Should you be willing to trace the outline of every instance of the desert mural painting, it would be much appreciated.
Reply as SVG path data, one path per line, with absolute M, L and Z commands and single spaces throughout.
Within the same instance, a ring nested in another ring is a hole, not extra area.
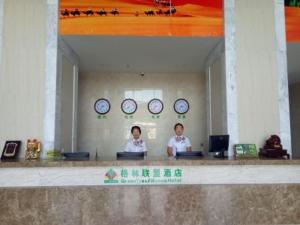
M 285 0 L 285 9 L 286 25 L 286 29 L 287 41 L 292 42 L 300 42 L 300 0 Z
M 223 36 L 223 17 L 222 0 L 61 0 L 60 31 L 61 34 L 111 35 L 158 36 Z
M 111 35 L 134 36 L 175 36 L 210 37 L 221 37 L 224 35 L 223 22 L 223 0 L 61 0 L 60 11 L 60 35 Z M 300 0 L 285 0 L 286 27 L 287 35 L 287 41 L 294 42 L 300 41 Z

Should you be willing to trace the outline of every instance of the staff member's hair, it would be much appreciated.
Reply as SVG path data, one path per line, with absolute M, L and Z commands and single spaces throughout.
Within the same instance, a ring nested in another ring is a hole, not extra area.
M 138 126 L 134 126 L 131 128 L 131 132 L 132 134 L 135 129 L 139 131 L 140 135 L 141 133 L 141 128 Z
M 175 131 L 178 126 L 180 126 L 183 130 L 184 128 L 183 124 L 179 123 L 176 123 L 174 127 L 174 129 Z

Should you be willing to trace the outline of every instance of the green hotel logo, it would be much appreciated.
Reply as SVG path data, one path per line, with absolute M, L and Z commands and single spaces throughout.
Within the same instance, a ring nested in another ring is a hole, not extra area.
M 113 169 L 109 169 L 105 174 L 104 183 L 109 184 L 114 184 L 118 183 L 118 175 Z
M 183 172 L 181 168 L 155 168 L 122 168 L 114 169 L 110 168 L 105 174 L 104 180 L 104 184 L 109 184 L 122 185 L 127 184 L 134 185 L 144 184 L 148 185 L 153 184 L 182 184 Z

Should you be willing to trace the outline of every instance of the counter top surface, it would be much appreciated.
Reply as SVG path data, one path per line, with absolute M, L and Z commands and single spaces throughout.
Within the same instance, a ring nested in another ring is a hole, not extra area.
M 11 162 L 3 161 L 0 162 L 0 168 L 23 167 L 96 167 L 127 166 L 190 166 L 213 165 L 300 165 L 300 159 L 287 160 L 265 159 L 245 159 L 235 160 L 206 158 L 194 160 L 180 160 L 170 159 L 166 157 L 148 157 L 143 160 L 117 160 L 114 158 L 108 158 L 95 160 L 79 161 L 70 161 L 60 160 L 56 161 L 50 160 L 38 160 L 34 161 L 20 160 Z

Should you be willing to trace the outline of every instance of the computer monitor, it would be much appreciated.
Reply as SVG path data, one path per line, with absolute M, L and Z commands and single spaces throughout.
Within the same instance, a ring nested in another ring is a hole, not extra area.
M 211 135 L 209 138 L 209 152 L 218 152 L 219 154 L 220 155 L 215 155 L 215 157 L 220 158 L 225 158 L 224 152 L 227 151 L 228 151 L 229 145 L 229 135 Z
M 176 159 L 198 159 L 203 157 L 203 153 L 200 151 L 193 151 L 189 152 L 177 152 L 176 155 Z
M 63 153 L 64 159 L 65 160 L 74 161 L 78 161 L 89 160 L 90 154 L 87 152 L 65 152 L 67 153 Z
M 144 154 L 145 156 L 144 152 L 117 152 L 116 156 L 117 158 L 117 160 L 143 160 L 144 158 Z

